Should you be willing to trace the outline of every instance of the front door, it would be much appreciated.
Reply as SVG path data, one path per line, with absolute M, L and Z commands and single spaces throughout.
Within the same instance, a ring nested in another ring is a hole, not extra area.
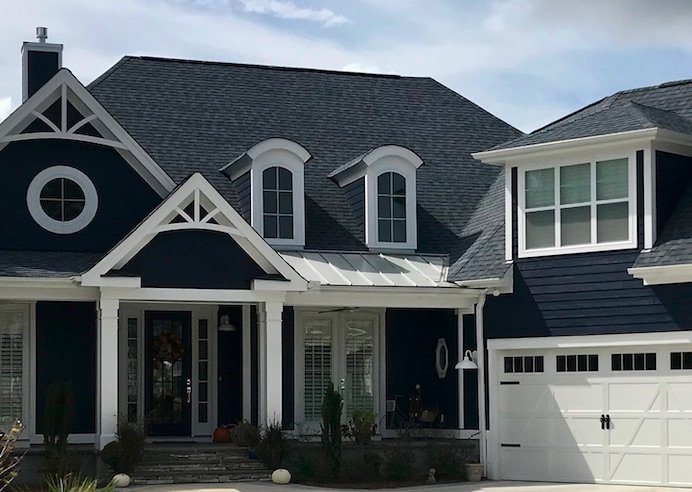
M 145 316 L 145 408 L 149 436 L 191 436 L 191 376 L 191 312 L 182 312 L 146 311 Z

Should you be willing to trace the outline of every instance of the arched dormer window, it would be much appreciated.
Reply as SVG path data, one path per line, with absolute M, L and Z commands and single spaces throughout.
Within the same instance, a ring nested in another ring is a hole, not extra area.
M 263 217 L 263 236 L 267 239 L 279 239 L 292 240 L 294 236 L 293 191 L 293 175 L 288 169 L 278 166 L 274 166 L 264 170 L 262 176 L 262 187 L 263 193 L 262 197 Z
M 229 176 L 234 183 L 246 183 L 238 187 L 248 190 L 238 195 L 249 195 L 249 218 L 252 226 L 272 245 L 299 248 L 305 245 L 304 165 L 311 157 L 310 153 L 297 142 L 281 138 L 270 138 L 256 144 L 238 158 L 220 170 Z
M 368 247 L 374 250 L 403 250 L 408 251 L 417 249 L 416 178 L 417 169 L 423 164 L 422 159 L 414 152 L 404 147 L 395 145 L 384 145 L 371 150 L 334 170 L 329 176 L 345 189 L 359 186 L 364 194 L 364 217 L 365 241 Z M 356 190 L 348 189 L 349 196 L 361 196 Z
M 406 243 L 407 239 L 406 228 L 406 178 L 397 172 L 384 172 L 377 177 L 377 233 L 379 242 L 388 243 Z

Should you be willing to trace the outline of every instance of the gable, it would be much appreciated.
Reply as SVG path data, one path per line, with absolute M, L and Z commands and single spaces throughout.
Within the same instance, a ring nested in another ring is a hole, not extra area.
M 197 173 L 187 179 L 134 230 L 81 278 L 82 285 L 95 286 L 117 285 L 123 278 L 127 286 L 168 288 L 241 289 L 278 288 L 282 290 L 305 290 L 308 284 L 224 199 L 201 174 Z M 262 282 L 280 281 L 280 288 Z

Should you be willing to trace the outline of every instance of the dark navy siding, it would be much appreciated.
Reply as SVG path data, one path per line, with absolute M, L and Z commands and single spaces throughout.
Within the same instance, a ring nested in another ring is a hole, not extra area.
M 282 320 L 282 414 L 283 428 L 287 430 L 294 430 L 294 338 L 295 316 L 293 307 L 289 306 L 285 306 L 283 311 Z
M 0 232 L 0 250 L 92 251 L 96 252 L 107 251 L 128 233 L 160 202 L 160 198 L 114 149 L 87 143 L 61 140 L 34 140 L 12 143 L 0 151 Z M 26 195 L 29 184 L 40 171 L 56 165 L 67 165 L 80 170 L 90 178 L 97 190 L 99 202 L 98 210 L 92 222 L 84 229 L 73 234 L 61 235 L 48 232 L 38 225 L 30 215 L 26 203 Z
M 656 152 L 656 200 L 657 222 L 657 234 L 660 234 L 676 207 L 681 197 L 692 181 L 692 157 L 688 157 L 661 152 Z
M 265 273 L 240 247 L 229 235 L 220 232 L 191 230 L 161 232 L 121 269 L 120 273 L 140 276 L 144 287 L 218 289 L 248 289 L 253 279 L 263 277 Z
M 637 247 L 640 251 L 644 246 L 644 187 L 643 170 L 644 152 L 640 150 L 636 152 L 636 177 L 637 181 L 636 185 L 637 195 L 636 209 L 637 211 Z
M 692 286 L 683 284 L 663 288 L 644 286 L 641 280 L 635 279 L 627 272 L 639 254 L 637 250 L 590 253 L 515 260 L 514 269 L 514 294 L 497 297 L 489 297 L 485 309 L 485 328 L 488 338 L 575 335 L 681 330 L 692 329 L 689 304 L 692 297 Z
M 36 92 L 58 72 L 59 68 L 59 56 L 57 52 L 34 51 L 29 50 L 27 54 L 27 63 L 28 67 L 27 76 L 28 80 L 27 91 L 27 98 L 32 96 Z
M 242 338 L 243 332 L 242 305 L 226 306 L 221 305 L 219 309 L 217 327 L 221 316 L 229 315 L 230 323 L 236 327 L 236 332 L 218 332 L 218 425 L 232 424 L 242 420 L 243 414 L 243 376 L 242 372 L 243 364 Z
M 364 178 L 361 178 L 347 185 L 343 189 L 345 196 L 357 225 L 360 239 L 365 240 L 365 182 Z
M 49 388 L 54 384 L 66 383 L 71 387 L 73 395 L 73 415 L 69 433 L 94 433 L 96 428 L 96 304 L 88 302 L 36 302 L 36 431 L 39 435 L 44 432 L 44 417 L 46 410 L 46 399 Z
M 235 180 L 233 184 L 238 200 L 241 215 L 247 223 L 251 223 L 251 185 L 250 172 L 247 172 Z
M 258 425 L 259 391 L 259 382 L 258 378 L 259 372 L 259 356 L 258 323 L 257 305 L 251 305 L 250 312 L 250 332 L 251 358 L 250 362 L 251 366 L 251 409 L 250 422 L 254 425 Z
M 444 427 L 456 428 L 458 421 L 458 372 L 453 368 L 458 359 L 457 340 L 458 325 L 456 313 L 452 310 L 416 309 L 387 309 L 386 314 L 386 398 L 393 401 L 398 395 L 409 399 L 417 383 L 422 386 L 422 399 L 425 406 L 438 406 L 440 411 L 444 416 Z M 449 368 L 445 378 L 439 379 L 435 364 L 435 354 L 438 338 L 445 338 L 449 352 Z
M 463 388 L 464 420 L 464 429 L 479 429 L 478 396 L 478 370 L 464 370 L 459 371 L 463 378 L 464 384 Z M 463 335 L 463 342 L 464 354 L 466 350 L 473 351 L 477 349 L 476 338 L 476 322 L 475 315 L 463 315 L 464 328 Z M 463 354 L 457 360 L 462 360 Z

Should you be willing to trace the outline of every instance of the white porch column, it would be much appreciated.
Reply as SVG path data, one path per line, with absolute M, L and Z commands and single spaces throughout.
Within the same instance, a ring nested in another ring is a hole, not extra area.
M 101 297 L 99 304 L 97 343 L 97 428 L 95 446 L 99 449 L 103 449 L 106 444 L 115 440 L 115 435 L 117 431 L 118 401 L 118 319 L 119 299 Z
M 264 425 L 275 422 L 282 423 L 282 318 L 283 304 L 279 302 L 266 302 L 259 305 L 258 316 L 259 379 L 259 396 L 258 400 L 259 424 Z

